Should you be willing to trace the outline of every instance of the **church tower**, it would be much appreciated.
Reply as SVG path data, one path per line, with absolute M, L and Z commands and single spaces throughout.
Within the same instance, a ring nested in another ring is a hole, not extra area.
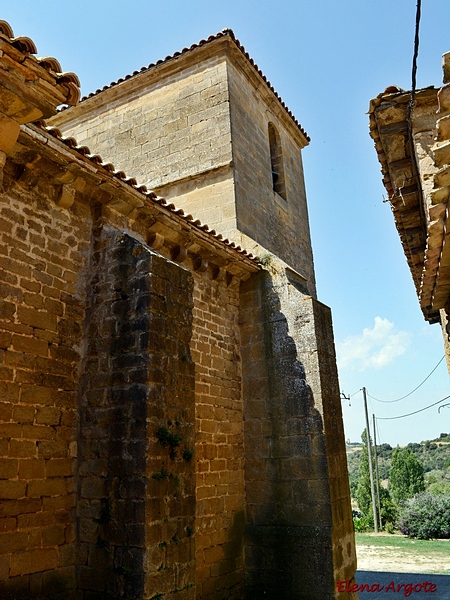
M 220 496 L 221 474 L 208 491 L 219 507 L 214 515 L 204 510 L 203 488 L 197 487 L 196 530 L 196 598 L 208 600 L 225 597 L 224 586 L 244 572 L 246 597 L 282 600 L 349 600 L 356 597 L 352 592 L 338 593 L 337 581 L 353 580 L 356 561 L 340 397 L 330 310 L 316 299 L 315 280 L 301 152 L 310 139 L 229 29 L 220 33 L 90 94 L 79 105 L 60 112 L 47 123 L 58 128 L 65 138 L 73 136 L 77 142 L 127 174 L 221 236 L 260 258 L 260 270 L 240 283 L 234 283 L 231 269 L 221 281 L 215 276 L 207 293 L 217 301 L 219 284 L 236 293 L 236 319 L 225 301 L 220 307 L 230 316 L 234 343 L 230 350 L 238 381 L 227 392 L 242 413 L 242 432 L 235 436 L 243 451 L 237 460 L 225 460 L 230 478 L 242 469 L 245 488 L 239 506 Z M 204 364 L 196 364 L 196 456 L 200 456 L 204 439 L 212 439 L 212 430 L 201 429 L 209 423 L 199 412 L 200 404 L 229 409 L 225 392 L 213 393 L 207 379 L 214 359 L 207 355 Z M 193 346 L 202 347 L 202 336 L 213 331 L 218 347 L 226 347 L 219 327 L 202 319 L 207 305 L 194 291 Z M 150 221 L 148 243 L 158 250 L 158 233 L 163 239 L 162 223 Z M 183 254 L 196 253 L 194 237 L 183 231 Z M 216 368 L 217 381 L 225 385 L 227 363 Z M 207 460 L 218 464 L 213 440 Z M 127 226 L 136 218 L 130 208 Z M 206 473 L 197 471 L 198 482 Z
M 67 136 L 74 136 L 80 144 L 84 144 L 147 187 L 242 247 L 260 256 L 269 253 L 277 256 L 300 275 L 309 294 L 315 295 L 315 283 L 301 151 L 310 139 L 229 29 L 201 43 L 165 59 L 92 94 L 77 106 L 60 113 L 51 122 Z

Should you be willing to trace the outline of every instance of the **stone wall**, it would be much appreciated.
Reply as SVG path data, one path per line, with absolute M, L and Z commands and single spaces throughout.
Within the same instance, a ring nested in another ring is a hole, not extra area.
M 224 278 L 220 281 L 212 279 L 207 272 L 195 276 L 192 349 L 192 354 L 196 367 L 196 448 L 197 470 L 197 524 L 196 545 L 197 597 L 204 599 L 237 599 L 242 597 L 244 568 L 243 559 L 243 530 L 245 523 L 243 412 L 241 388 L 241 372 L 239 328 L 239 279 Z
M 193 598 L 195 590 L 194 569 L 195 473 L 193 459 L 194 453 L 194 369 L 189 350 L 191 331 L 192 283 L 189 272 L 168 261 L 126 234 L 99 228 L 92 258 L 89 300 L 86 326 L 87 354 L 83 370 L 81 397 L 78 504 L 80 557 L 79 586 L 87 598 L 120 597 L 145 599 L 177 591 L 182 599 Z
M 240 237 L 239 244 L 251 248 L 253 239 L 262 248 L 278 257 L 304 276 L 308 282 L 309 293 L 315 295 L 315 280 L 301 152 L 302 148 L 306 143 L 284 111 L 280 112 L 276 104 L 267 99 L 267 91 L 264 87 L 258 88 L 257 84 L 239 64 L 229 61 L 228 68 L 228 79 L 230 102 L 237 219 L 237 230 L 248 238 Z M 274 124 L 279 136 L 283 159 L 286 199 L 282 198 L 273 188 L 268 125 Z M 262 257 L 263 249 L 256 252 Z
M 316 295 L 315 280 L 301 151 L 308 141 L 266 85 L 234 45 L 222 40 L 216 44 L 158 66 L 86 100 L 78 106 L 61 112 L 50 121 L 67 136 L 74 136 L 78 141 L 128 173 L 157 193 L 238 244 L 259 255 L 271 253 L 279 257 L 306 278 L 310 294 Z M 274 192 L 273 187 L 268 127 L 270 122 L 275 126 L 280 138 L 286 199 Z
M 242 538 L 245 518 L 243 423 L 239 327 L 239 278 L 213 266 L 190 272 L 143 245 L 139 233 L 132 234 L 133 222 L 107 209 L 76 202 L 68 211 L 55 206 L 41 195 L 27 194 L 20 188 L 21 199 L 2 198 L 2 248 L 10 254 L 3 257 L 2 364 L 3 472 L 1 513 L 3 529 L 1 588 L 5 598 L 73 598 L 127 597 L 148 598 L 177 591 L 181 598 L 241 598 L 244 575 Z M 194 262 L 187 256 L 185 266 L 193 268 Z
M 213 55 L 200 63 L 187 64 L 181 72 L 176 64 L 167 64 L 108 90 L 101 98 L 88 99 L 73 110 L 62 112 L 51 121 L 67 136 L 74 136 L 80 144 L 86 144 L 94 152 L 99 154 L 165 198 L 226 235 L 235 227 L 234 194 L 231 173 L 232 160 L 228 82 L 225 58 Z
M 330 317 L 327 309 L 302 292 L 279 266 L 242 284 L 241 319 L 246 462 L 245 470 L 248 523 L 245 536 L 246 597 L 253 600 L 261 597 L 287 599 L 330 600 L 335 597 L 334 581 L 353 577 L 355 560 L 348 480 L 345 457 L 342 453 L 343 433 L 340 401 Z
M 0 443 L 0 595 L 6 599 L 85 600 L 112 598 L 203 600 L 269 598 L 334 598 L 336 578 L 351 578 L 355 567 L 338 386 L 329 311 L 313 299 L 314 279 L 299 149 L 307 140 L 229 33 L 159 65 L 104 92 L 54 119 L 61 126 L 133 176 L 185 199 L 211 225 L 225 226 L 249 250 L 265 251 L 260 265 L 247 254 L 144 189 L 84 148 L 39 124 L 10 127 L 0 146 L 0 173 L 6 193 L 1 194 L 0 283 L 0 413 L 3 438 Z M 56 61 L 47 59 L 42 87 L 32 86 L 34 97 L 53 85 L 63 100 L 75 101 L 73 75 L 60 85 L 50 73 Z M 4 99 L 17 94 L 19 108 L 30 77 L 16 89 L 8 75 L 13 63 L 0 67 Z M 42 67 L 22 55 L 23 42 L 1 42 L 20 65 L 27 61 L 37 73 Z M 55 103 L 36 114 L 37 99 L 32 96 L 21 123 L 54 113 Z M 284 164 L 282 195 L 274 192 L 269 170 Z M 268 122 L 276 126 L 277 161 L 271 160 Z M 248 140 L 249 132 L 255 132 L 255 148 Z M 298 249 L 293 242 L 294 230 L 299 232 Z M 234 155 L 231 145 L 234 130 L 237 134 Z M 154 180 L 143 177 L 154 169 Z M 279 161 L 279 141 L 284 149 Z
M 0 197 L 0 372 L 1 453 L 0 508 L 0 597 L 16 599 L 40 596 L 43 591 L 71 598 L 69 590 L 75 589 L 75 528 L 77 431 L 78 415 L 77 405 L 78 369 L 82 345 L 82 327 L 84 316 L 86 261 L 89 245 L 90 213 L 80 204 L 71 212 L 57 207 L 40 193 L 31 193 L 26 184 L 15 188 Z

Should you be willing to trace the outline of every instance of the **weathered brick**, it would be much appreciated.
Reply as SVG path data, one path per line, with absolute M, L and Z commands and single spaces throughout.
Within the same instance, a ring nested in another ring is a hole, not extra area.
M 76 583 L 76 578 L 75 569 L 72 565 L 64 568 L 58 568 L 51 571 L 47 571 L 43 573 L 43 587 L 47 593 L 60 600 L 80 600 L 81 597 L 79 593 L 75 591 Z
M 45 298 L 44 302 L 44 306 L 48 313 L 59 316 L 63 316 L 64 312 L 64 305 L 62 302 L 55 300 L 51 298 Z
M 21 352 L 16 352 L 12 350 L 5 351 L 4 363 L 10 367 L 15 367 L 17 372 L 21 366 L 22 367 L 28 370 L 33 369 L 35 364 L 35 357 Z M 18 379 L 16 376 L 16 382 Z
M 28 480 L 35 479 L 41 479 L 45 477 L 45 461 L 42 459 L 20 459 L 19 462 L 19 478 Z
M 69 453 L 70 448 L 68 443 L 64 440 L 55 440 L 53 441 L 41 440 L 37 442 L 37 450 L 38 456 L 46 459 L 53 458 L 66 458 Z
M 43 497 L 43 509 L 46 510 L 53 511 L 65 509 L 69 509 L 75 507 L 76 501 L 76 494 L 68 494 L 63 496 L 55 497 Z
M 17 525 L 18 529 L 27 529 L 39 527 L 46 526 L 50 525 L 54 523 L 54 515 L 50 512 L 38 512 L 36 513 L 30 513 L 19 515 L 17 521 Z M 44 544 L 47 545 L 53 545 L 51 544 Z
M 19 320 L 23 323 L 30 326 L 42 329 L 47 329 L 51 331 L 57 331 L 57 319 L 56 315 L 49 314 L 48 312 L 40 311 L 30 308 L 19 306 L 17 310 Z
M 36 443 L 31 441 L 23 440 L 12 439 L 10 442 L 10 455 L 13 457 L 25 458 L 26 457 L 35 457 L 37 452 Z
M 53 425 L 57 425 L 60 423 L 61 415 L 61 411 L 59 408 L 51 407 L 39 407 L 36 411 L 36 423 L 41 424 Z
M 42 530 L 42 542 L 44 546 L 49 546 L 60 545 L 64 544 L 65 540 L 65 527 L 61 525 L 53 525 Z
M 41 290 L 41 284 L 24 278 L 20 280 L 20 286 L 25 289 L 35 293 L 35 294 L 39 294 Z
M 27 532 L 19 532 L 18 531 L 14 532 L 0 533 L 0 553 L 5 554 L 17 551 L 26 549 L 28 540 L 28 536 Z
M 33 404 L 53 404 L 57 396 L 57 392 L 52 388 L 35 385 L 30 385 L 24 384 L 21 388 L 21 394 L 20 396 L 21 402 Z
M 14 335 L 12 337 L 12 342 L 13 348 L 17 351 L 31 354 L 35 355 L 44 356 L 44 357 L 48 355 L 48 343 L 44 341 L 29 337 Z
M 65 544 L 58 549 L 59 555 L 58 562 L 59 566 L 67 566 L 75 564 L 76 556 L 76 548 L 75 544 Z
M 0 479 L 13 479 L 17 477 L 18 471 L 18 463 L 17 459 L 0 459 Z
M 4 300 L 0 300 L 0 318 L 3 319 L 8 320 L 12 320 L 16 311 L 16 306 L 14 303 L 8 302 Z
M 10 403 L 6 403 L 2 402 L 1 404 L 0 402 L 0 420 L 3 421 L 10 421 L 12 417 L 13 413 L 13 407 Z
M 27 491 L 27 495 L 29 498 L 47 496 L 60 496 L 66 494 L 66 483 L 64 479 L 58 479 L 53 479 L 33 480 L 28 483 Z
M 12 555 L 11 562 L 11 576 L 23 575 L 32 573 L 36 573 L 57 568 L 58 559 L 57 550 L 54 548 L 42 548 L 23 552 L 19 552 Z
M 13 225 L 11 222 L 3 218 L 0 218 L 0 231 L 8 233 L 12 233 Z
M 4 423 L 0 425 L 0 436 L 8 438 L 21 438 L 22 436 L 23 426 L 19 424 L 11 423 Z
M 42 309 L 44 306 L 44 300 L 42 296 L 43 295 L 38 294 L 26 293 L 25 291 L 24 296 L 24 301 L 27 305 L 35 308 Z
M 4 348 L 5 349 L 9 347 L 11 343 L 12 338 L 12 334 L 10 332 L 0 331 L 0 348 Z
M 53 440 L 56 436 L 56 432 L 54 428 L 49 426 L 39 425 L 33 425 L 23 424 L 22 427 L 22 438 L 42 441 L 40 440 Z
M 10 561 L 10 557 L 11 556 L 8 555 L 4 556 L 0 556 L 0 581 L 4 581 L 3 582 L 7 580 L 9 576 Z
M 14 378 L 14 372 L 12 368 L 5 367 L 0 365 L 0 377 L 3 381 L 4 382 L 10 381 L 12 382 Z
M 46 461 L 46 471 L 47 477 L 54 477 L 69 476 L 73 474 L 74 467 L 74 463 L 73 459 L 60 459 L 54 458 Z
M 33 406 L 21 405 L 17 405 L 12 407 L 12 417 L 15 422 L 20 423 L 33 423 L 35 415 L 35 407 Z
M 15 531 L 17 527 L 17 522 L 16 518 L 15 518 L 9 517 L 11 518 L 0 518 L 0 532 L 4 533 L 5 532 Z
M 19 400 L 19 384 L 17 383 L 8 382 L 4 381 L 0 381 L 0 397 L 4 402 L 8 402 L 13 401 L 15 402 Z

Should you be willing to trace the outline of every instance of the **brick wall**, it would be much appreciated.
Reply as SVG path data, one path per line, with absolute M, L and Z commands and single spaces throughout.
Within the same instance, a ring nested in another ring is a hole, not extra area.
M 206 272 L 195 277 L 192 348 L 192 354 L 196 367 L 196 437 L 197 489 L 196 562 L 197 598 L 208 599 L 237 599 L 242 597 L 243 585 L 243 532 L 245 524 L 244 455 L 243 436 L 243 410 L 241 392 L 241 367 L 239 351 L 238 311 L 239 307 L 239 280 L 214 281 Z
M 29 193 L 27 187 L 16 187 L 8 198 L 5 194 L 0 199 L 0 438 L 0 594 L 2 598 L 27 598 L 37 596 L 44 592 L 62 593 L 64 598 L 71 597 L 68 590 L 75 588 L 75 459 L 77 451 L 77 387 L 82 325 L 84 314 L 84 285 L 85 261 L 89 244 L 89 213 L 81 206 L 71 213 L 56 207 L 43 196 Z
M 189 272 L 163 258 L 129 236 L 107 228 L 99 228 L 93 255 L 86 337 L 88 345 L 81 403 L 81 424 L 78 502 L 80 557 L 79 586 L 88 598 L 120 597 L 146 599 L 175 594 L 183 600 L 193 599 L 195 592 L 194 560 L 195 479 L 194 461 L 194 369 L 189 350 L 191 331 L 192 284 Z

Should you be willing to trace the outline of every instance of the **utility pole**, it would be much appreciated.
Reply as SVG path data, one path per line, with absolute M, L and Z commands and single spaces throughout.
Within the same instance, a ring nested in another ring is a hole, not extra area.
M 381 530 L 382 528 L 381 514 L 380 499 L 379 475 L 378 468 L 378 456 L 377 452 L 376 431 L 376 423 L 375 416 L 373 413 L 373 422 L 374 442 L 375 464 L 376 488 L 378 509 L 379 525 Z
M 375 533 L 379 533 L 378 532 L 377 508 L 376 504 L 374 482 L 373 471 L 372 454 L 370 433 L 368 413 L 367 405 L 366 390 L 364 386 L 362 389 L 363 393 L 365 413 L 366 425 L 367 442 L 369 465 L 369 471 L 371 486 L 372 505 L 373 509 L 374 523 L 374 529 Z

